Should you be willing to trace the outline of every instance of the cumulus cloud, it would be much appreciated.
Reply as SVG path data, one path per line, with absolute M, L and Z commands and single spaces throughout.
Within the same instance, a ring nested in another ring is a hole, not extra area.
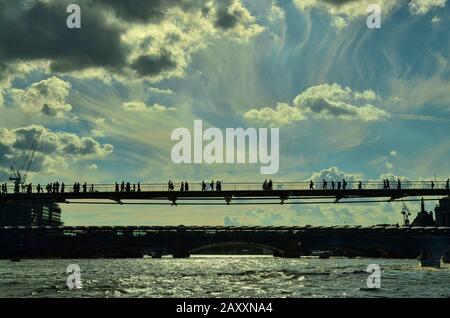
M 33 163 L 33 170 L 45 172 L 53 171 L 58 168 L 65 167 L 69 164 L 78 161 L 102 158 L 110 154 L 113 150 L 113 146 L 109 144 L 102 144 L 90 137 L 82 137 L 75 134 L 61 131 L 52 131 L 42 126 L 34 125 L 14 129 L 0 128 L 0 167 L 6 168 L 13 165 L 17 167 L 23 162 L 25 154 L 29 151 L 34 140 L 39 132 L 42 131 L 40 142 L 37 149 L 37 154 Z
M 157 103 L 151 106 L 147 106 L 145 103 L 137 101 L 134 101 L 130 102 L 126 102 L 122 104 L 122 107 L 125 111 L 130 112 L 157 112 L 161 113 L 166 111 L 168 110 L 172 110 L 172 108 L 169 108 L 163 105 L 157 104 Z
M 224 216 L 224 226 L 241 226 L 241 223 L 237 217 Z
M 311 177 L 307 179 L 307 181 L 311 180 L 315 182 L 322 182 L 323 179 L 328 181 L 333 180 L 342 180 L 344 179 L 349 182 L 358 181 L 362 179 L 362 174 L 358 173 L 348 173 L 341 170 L 337 167 L 336 166 L 325 169 L 324 169 L 318 172 L 314 172 L 311 176 Z
M 399 179 L 403 182 L 407 182 L 408 180 L 408 178 L 404 176 L 395 175 L 395 174 L 388 172 L 380 174 L 379 179 L 382 180 L 388 179 L 391 182 L 395 182 Z
M 24 89 L 11 89 L 11 93 L 14 103 L 27 113 L 37 113 L 51 117 L 60 118 L 66 117 L 66 113 L 72 109 L 72 106 L 66 102 L 71 86 L 69 83 L 54 76 L 52 77 L 35 83 Z
M 284 124 L 303 120 L 307 118 L 322 119 L 341 119 L 346 120 L 377 121 L 382 120 L 390 116 L 387 112 L 368 103 L 378 99 L 377 95 L 371 90 L 360 92 L 354 92 L 348 87 L 343 87 L 337 84 L 324 84 L 311 87 L 306 90 L 296 97 L 291 105 L 280 103 L 274 109 L 266 107 L 261 109 L 253 109 L 246 112 L 243 116 L 248 119 L 275 124 Z
M 122 1 L 118 0 L 106 1 L 81 0 L 77 2 L 82 9 L 82 28 L 75 30 L 65 27 L 67 15 L 66 10 L 69 0 L 24 0 L 20 1 L 1 1 L 2 11 L 0 15 L 0 80 L 2 70 L 17 62 L 45 61 L 50 72 L 69 73 L 79 76 L 121 76 L 160 79 L 175 76 L 182 76 L 193 52 L 204 46 L 217 37 L 225 36 L 241 40 L 247 39 L 261 32 L 262 28 L 240 0 L 183 0 L 160 0 L 142 1 L 138 0 Z
M 287 221 L 288 221 L 284 216 L 283 212 L 276 211 L 272 211 L 260 209 L 255 209 L 257 210 L 248 210 L 244 211 L 243 215 L 246 217 L 251 219 L 253 224 L 256 223 L 259 225 L 267 226 L 280 225 L 286 225 Z
M 245 118 L 261 122 L 266 122 L 270 123 L 274 125 L 281 125 L 290 123 L 294 121 L 300 121 L 306 119 L 306 116 L 302 113 L 300 109 L 290 106 L 285 103 L 278 103 L 275 109 L 269 107 L 265 107 L 260 109 L 252 109 L 246 112 L 244 115 Z

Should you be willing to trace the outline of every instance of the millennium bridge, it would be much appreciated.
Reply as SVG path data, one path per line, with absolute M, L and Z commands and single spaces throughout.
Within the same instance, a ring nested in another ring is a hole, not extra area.
M 58 203 L 91 204 L 110 204 L 177 205 L 181 204 L 186 205 L 253 204 L 312 204 L 390 202 L 398 200 L 416 200 L 420 197 L 435 200 L 443 197 L 450 196 L 449 181 L 403 181 L 399 185 L 395 180 L 388 189 L 383 181 L 357 181 L 347 182 L 344 186 L 339 180 L 333 187 L 329 181 L 324 185 L 321 181 L 314 184 L 310 182 L 274 182 L 270 190 L 264 190 L 261 183 L 221 183 L 220 190 L 214 189 L 206 189 L 202 183 L 195 183 L 189 184 L 189 191 L 180 191 L 181 183 L 175 183 L 172 191 L 168 190 L 167 184 L 147 184 L 133 183 L 122 189 L 118 184 L 85 184 L 79 189 L 65 184 L 64 189 L 42 191 L 36 192 L 33 186 L 22 186 L 21 191 L 14 191 L 13 187 L 8 187 L 6 193 L 0 193 L 0 204 L 22 201 L 50 201 Z

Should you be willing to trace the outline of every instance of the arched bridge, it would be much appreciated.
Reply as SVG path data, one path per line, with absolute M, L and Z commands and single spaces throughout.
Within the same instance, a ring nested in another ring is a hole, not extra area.
M 172 255 L 176 257 L 187 257 L 209 247 L 218 247 L 233 246 L 237 248 L 258 248 L 268 250 L 275 256 L 288 257 L 299 257 L 303 255 L 310 255 L 317 250 L 330 250 L 334 255 L 375 257 L 416 258 L 423 249 L 431 247 L 441 254 L 450 247 L 450 227 L 420 227 L 374 226 L 370 227 L 350 226 L 314 227 L 310 226 L 284 227 L 222 227 L 195 226 L 149 227 L 129 226 L 75 227 L 61 226 L 59 227 L 0 227 L 0 258 L 58 257 L 67 258 L 132 257 Z

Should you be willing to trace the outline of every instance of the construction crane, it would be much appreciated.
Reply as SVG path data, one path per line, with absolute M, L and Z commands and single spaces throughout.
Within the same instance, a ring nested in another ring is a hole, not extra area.
M 411 216 L 411 213 L 409 209 L 405 203 L 403 202 L 402 212 L 401 213 L 403 216 L 404 226 L 409 226 L 410 222 L 409 220 L 409 216 Z
M 15 187 L 16 188 L 22 187 L 23 188 L 26 182 L 27 176 L 34 158 L 38 147 L 41 136 L 43 132 L 43 129 L 37 133 L 29 150 L 26 155 L 24 160 L 21 166 L 16 168 L 11 167 L 11 175 L 8 180 L 14 181 Z

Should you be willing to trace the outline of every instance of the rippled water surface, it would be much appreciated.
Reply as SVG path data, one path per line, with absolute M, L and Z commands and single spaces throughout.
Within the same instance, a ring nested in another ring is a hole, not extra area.
M 218 257 L 192 257 L 188 259 L 174 259 L 170 258 L 156 259 L 78 260 L 24 260 L 20 262 L 0 261 L 0 297 L 450 297 L 450 265 L 445 265 L 440 269 L 421 268 L 417 260 L 406 260 L 355 259 L 335 258 L 323 260 L 314 258 L 302 259 L 286 259 L 267 257 Z M 82 288 L 78 290 L 69 290 L 66 286 L 66 267 L 70 264 L 78 264 L 81 269 Z M 369 264 L 378 264 L 382 271 L 380 290 L 368 290 L 366 282 L 369 274 L 365 270 Z

